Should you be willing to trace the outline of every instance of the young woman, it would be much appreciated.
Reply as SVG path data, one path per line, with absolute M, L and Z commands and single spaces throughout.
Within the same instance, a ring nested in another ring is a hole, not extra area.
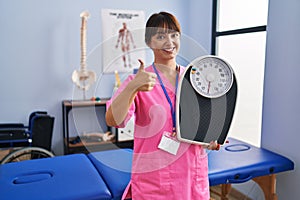
M 153 64 L 145 68 L 142 60 L 139 60 L 140 67 L 136 75 L 130 75 L 123 83 L 117 92 L 107 104 L 106 122 L 109 126 L 124 127 L 131 117 L 135 116 L 134 149 L 131 180 L 123 196 L 123 199 L 130 198 L 134 200 L 162 200 L 166 199 L 183 200 L 209 200 L 208 162 L 205 149 L 199 145 L 193 145 L 177 141 L 175 137 L 176 133 L 175 126 L 175 103 L 177 82 L 184 69 L 176 63 L 176 57 L 179 51 L 181 31 L 179 22 L 172 14 L 165 12 L 161 12 L 151 15 L 146 24 L 145 39 L 146 44 L 152 49 L 154 56 L 154 60 Z M 212 142 L 208 148 L 213 150 L 217 145 Z

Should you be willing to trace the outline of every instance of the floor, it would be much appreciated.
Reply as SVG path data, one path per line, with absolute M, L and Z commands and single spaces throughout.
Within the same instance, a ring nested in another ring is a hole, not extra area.
M 6 156 L 6 155 L 10 153 L 10 150 L 6 149 L 4 150 L 0 150 L 0 160 L 1 162 L 2 158 Z
M 210 187 L 211 200 L 252 200 L 252 199 L 246 196 L 233 188 L 231 190 L 228 196 L 227 195 L 227 199 L 221 199 L 221 187 L 219 184 L 218 186 L 214 186 Z

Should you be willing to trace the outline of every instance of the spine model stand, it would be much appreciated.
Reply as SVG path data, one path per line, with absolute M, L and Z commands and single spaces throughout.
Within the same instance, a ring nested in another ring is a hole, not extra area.
M 113 94 L 117 91 L 121 84 L 121 82 L 118 71 L 116 69 L 115 72 L 115 83 L 113 91 L 112 95 Z
M 86 38 L 87 20 L 90 16 L 89 12 L 85 11 L 80 14 L 80 15 L 82 23 L 81 30 L 81 65 L 80 70 L 75 70 L 72 75 L 72 80 L 76 85 L 79 89 L 83 90 L 83 99 L 86 100 L 86 92 L 89 88 L 96 80 L 96 73 L 90 70 L 87 70 L 86 57 Z

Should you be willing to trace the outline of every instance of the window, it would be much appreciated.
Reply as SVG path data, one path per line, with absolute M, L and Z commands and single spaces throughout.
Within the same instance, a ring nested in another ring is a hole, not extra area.
M 211 54 L 219 56 L 229 62 L 235 72 L 238 85 L 238 99 L 233 121 L 230 130 L 229 136 L 245 141 L 257 146 L 260 146 L 261 133 L 262 111 L 263 86 L 265 59 L 266 35 L 266 30 L 268 10 L 268 0 L 228 0 L 224 1 L 218 0 L 213 0 L 213 10 L 212 41 Z

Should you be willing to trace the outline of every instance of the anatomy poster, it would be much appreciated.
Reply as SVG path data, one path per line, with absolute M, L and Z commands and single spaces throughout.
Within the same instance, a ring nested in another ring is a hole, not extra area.
M 119 72 L 132 72 L 134 68 L 139 67 L 138 59 L 144 59 L 145 55 L 145 50 L 146 46 L 144 40 L 145 15 L 143 11 L 125 10 L 119 10 L 103 9 L 101 12 L 102 20 L 103 50 L 102 48 L 103 72 L 106 73 L 110 73 L 115 72 L 116 69 Z

